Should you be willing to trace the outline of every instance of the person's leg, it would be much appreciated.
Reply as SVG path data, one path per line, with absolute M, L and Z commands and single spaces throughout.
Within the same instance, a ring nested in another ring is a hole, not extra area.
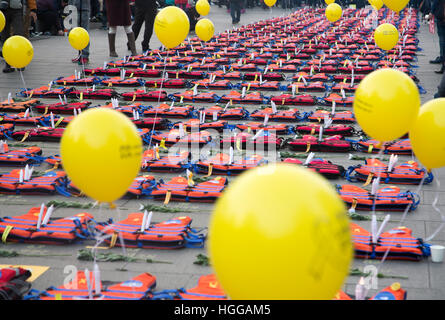
M 236 6 L 234 1 L 230 1 L 230 12 L 232 19 L 232 23 L 235 24 L 236 22 Z
M 146 13 L 143 7 L 136 6 L 135 10 L 135 14 L 134 21 L 132 26 L 132 30 L 136 39 L 137 39 L 141 29 L 143 22 L 144 24 L 145 16 Z
M 89 31 L 90 19 L 90 2 L 87 0 L 81 0 L 81 9 L 79 14 L 80 16 L 80 26 L 86 30 Z M 85 60 L 83 61 L 88 62 L 89 55 L 90 43 L 89 43 L 86 48 L 82 50 L 82 52 L 81 57 Z
M 154 21 L 156 16 L 156 8 L 154 7 L 146 10 L 145 15 L 145 26 L 144 35 L 142 43 L 142 48 L 144 52 L 148 50 L 150 50 L 150 42 L 153 32 Z
M 131 25 L 127 26 L 124 26 L 124 29 L 127 36 L 128 42 L 131 52 L 133 56 L 137 55 L 136 47 L 135 42 L 135 36 L 132 30 Z
M 115 46 L 115 41 L 116 37 L 117 27 L 111 26 L 110 25 L 108 31 L 109 49 L 109 53 L 110 57 L 118 57 L 118 54 L 116 53 Z
M 241 11 L 242 7 L 242 2 L 237 2 L 236 17 L 236 21 L 237 23 L 240 22 Z
M 5 18 L 5 25 L 3 30 L 1 33 L 2 47 L 4 43 L 11 35 L 11 9 L 8 9 L 3 11 Z M 15 71 L 14 67 L 13 69 L 5 60 L 5 66 L 3 70 L 4 73 L 9 73 Z

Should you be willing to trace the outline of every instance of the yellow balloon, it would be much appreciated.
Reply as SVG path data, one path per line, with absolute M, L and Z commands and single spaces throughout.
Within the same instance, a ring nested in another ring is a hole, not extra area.
M 409 1 L 410 0 L 383 0 L 383 3 L 390 9 L 396 12 L 400 12 L 403 8 L 405 8 Z
M 162 9 L 156 16 L 154 24 L 154 30 L 158 38 L 165 47 L 169 49 L 175 48 L 177 46 L 182 43 L 189 33 L 190 25 L 189 19 L 185 12 L 181 9 L 175 6 L 169 6 Z
M 201 19 L 196 23 L 195 30 L 197 36 L 203 41 L 208 41 L 213 37 L 214 33 L 214 24 L 208 19 Z
M 207 0 L 198 0 L 195 6 L 196 10 L 201 16 L 207 16 L 210 10 L 210 6 Z
M 342 15 L 342 10 L 341 6 L 335 3 L 332 3 L 328 5 L 325 11 L 325 14 L 327 18 L 330 22 L 334 22 L 340 19 Z
M 365 132 L 371 137 L 382 142 L 393 140 L 399 138 L 408 132 L 416 118 L 420 107 L 420 97 L 418 89 L 413 80 L 407 75 L 401 71 L 389 68 L 374 71 L 366 76 L 357 87 L 353 104 L 353 110 L 358 123 Z
M 369 0 L 370 5 L 376 10 L 382 9 L 381 8 L 383 5 L 383 1 L 381 0 Z
M 73 184 L 88 196 L 100 202 L 113 202 L 125 194 L 139 171 L 142 158 L 142 141 L 134 124 L 125 115 L 118 111 L 106 108 L 95 108 L 83 112 L 69 123 L 62 137 L 60 149 L 63 165 L 68 177 L 72 180 Z
M 68 38 L 69 42 L 73 48 L 80 51 L 87 47 L 89 43 L 90 39 L 89 38 L 89 34 L 84 28 L 80 27 L 74 27 L 69 33 L 69 34 Z
M 277 0 L 264 0 L 264 3 L 269 7 L 270 7 L 274 6 Z
M 409 133 L 409 136 L 414 154 L 425 167 L 429 170 L 445 166 L 445 98 L 439 98 L 427 102 L 421 107 L 418 115 Z
M 374 33 L 374 38 L 376 45 L 382 49 L 387 51 L 392 49 L 395 47 L 399 40 L 399 33 L 396 27 L 393 25 L 389 23 L 383 23 L 377 27 Z
M 353 253 L 349 228 L 349 222 L 344 204 L 330 183 L 320 175 L 303 167 L 282 163 L 278 163 L 251 169 L 235 179 L 218 200 L 211 217 L 209 229 L 209 253 L 214 271 L 224 290 L 231 299 L 242 300 L 332 299 L 340 288 L 348 272 Z M 274 279 L 267 279 L 270 275 Z
M 0 31 L 1 33 L 3 29 L 4 29 L 6 21 L 3 12 L 0 11 Z
M 325 0 L 325 3 L 328 5 L 335 2 L 335 0 Z
M 5 41 L 2 50 L 5 61 L 11 66 L 17 68 L 21 68 L 25 67 L 32 61 L 34 53 L 33 47 L 30 41 L 22 36 L 12 36 Z

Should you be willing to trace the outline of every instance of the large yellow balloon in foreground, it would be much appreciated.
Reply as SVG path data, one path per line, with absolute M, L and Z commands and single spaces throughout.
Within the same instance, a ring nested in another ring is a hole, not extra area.
M 208 19 L 201 19 L 196 23 L 195 30 L 197 36 L 203 41 L 208 41 L 213 37 L 214 33 L 214 24 Z
M 5 41 L 3 45 L 2 53 L 5 60 L 9 65 L 15 68 L 21 68 L 25 67 L 32 61 L 34 53 L 33 47 L 30 41 L 22 36 L 12 36 Z
M 445 98 L 440 98 L 429 101 L 422 106 L 418 115 L 409 133 L 409 136 L 414 154 L 425 167 L 429 170 L 445 166 Z
M 393 25 L 389 23 L 383 23 L 377 27 L 374 33 L 374 39 L 377 46 L 382 49 L 387 51 L 393 49 L 396 45 L 398 43 L 399 37 L 399 33 L 396 27 Z
M 189 19 L 186 13 L 181 9 L 175 6 L 169 6 L 162 9 L 156 16 L 154 24 L 154 30 L 158 38 L 161 42 L 166 48 L 171 49 L 176 47 L 183 42 L 189 33 L 190 25 Z
M 303 167 L 280 163 L 251 169 L 235 179 L 217 202 L 211 218 L 209 230 L 209 249 L 210 257 L 215 273 L 223 288 L 231 299 L 257 300 L 296 299 L 332 299 L 341 287 L 348 272 L 353 253 L 349 228 L 349 220 L 346 214 L 345 205 L 329 182 L 318 174 Z
M 196 10 L 201 16 L 205 16 L 209 14 L 210 8 L 210 6 L 207 0 L 198 0 L 195 6 Z
M 358 123 L 367 135 L 382 142 L 389 141 L 399 138 L 408 132 L 413 124 L 419 111 L 421 101 L 418 89 L 413 80 L 406 74 L 401 71 L 388 68 L 380 69 L 369 74 L 361 81 L 356 90 L 353 106 L 353 110 Z
M 325 14 L 327 18 L 330 22 L 334 22 L 340 19 L 342 15 L 342 11 L 341 6 L 336 3 L 332 3 L 328 5 L 325 11 Z
M 84 28 L 80 27 L 76 27 L 71 30 L 68 37 L 69 42 L 73 48 L 80 51 L 86 48 L 90 41 L 89 34 Z
M 83 112 L 69 123 L 61 139 L 61 157 L 64 168 L 75 186 L 88 196 L 100 202 L 113 202 L 125 194 L 139 172 L 142 156 L 142 141 L 134 124 L 125 115 L 118 111 L 106 108 L 95 108 Z
M 325 3 L 328 5 L 335 2 L 335 0 L 325 0 Z

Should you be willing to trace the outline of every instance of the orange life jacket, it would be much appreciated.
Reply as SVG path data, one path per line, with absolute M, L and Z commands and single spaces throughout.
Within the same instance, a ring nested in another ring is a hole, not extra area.
M 151 249 L 168 249 L 191 248 L 202 248 L 204 244 L 205 235 L 191 228 L 192 219 L 187 216 L 176 217 L 160 223 L 152 223 L 141 231 L 141 227 L 143 222 L 144 213 L 136 212 L 138 213 L 130 213 L 128 217 L 118 222 L 113 222 L 112 219 L 104 223 L 98 223 L 95 228 L 99 231 L 105 234 L 115 235 L 120 234 L 124 241 L 125 247 Z M 120 241 L 116 241 L 115 236 L 104 240 L 110 247 L 121 246 Z
M 419 169 L 418 163 L 413 161 L 408 161 L 396 166 L 388 173 L 388 166 L 384 163 L 377 159 L 366 159 L 365 164 L 363 165 L 350 166 L 347 171 L 345 178 L 350 181 L 356 180 L 363 181 L 367 181 L 375 177 L 381 177 L 380 183 L 410 184 L 419 184 L 426 173 L 428 177 L 424 179 L 423 183 L 427 184 L 432 182 L 433 178 L 432 173 L 427 173 L 425 169 Z
M 55 219 L 51 219 L 44 225 L 40 224 L 40 228 L 37 228 L 38 224 L 38 219 L 41 207 L 33 207 L 27 213 L 19 216 L 0 218 L 0 233 L 4 241 L 49 244 L 67 244 L 81 241 L 89 237 L 89 233 L 87 224 L 93 220 L 93 216 L 88 213 L 80 213 L 70 217 Z M 47 212 L 47 207 L 43 208 L 42 221 Z
M 199 278 L 197 286 L 189 289 L 182 288 L 178 289 L 158 291 L 153 293 L 152 300 L 167 300 L 171 299 L 176 300 L 227 300 L 228 298 L 226 294 L 223 290 L 219 282 L 214 274 L 210 274 L 208 275 L 204 275 Z
M 196 165 L 197 171 L 200 173 L 204 173 L 209 175 L 213 174 L 220 175 L 238 175 L 244 171 L 261 165 L 267 163 L 262 156 L 258 155 L 249 156 L 242 159 L 236 161 L 230 162 L 230 157 L 228 154 L 220 153 L 215 156 L 209 159 L 197 162 Z
M 363 228 L 354 223 L 350 223 L 350 227 L 354 248 L 356 258 L 371 259 L 382 259 L 387 252 L 386 260 L 406 260 L 419 261 L 430 255 L 429 245 L 424 243 L 422 239 L 413 237 L 411 229 L 404 227 L 397 227 L 379 235 L 376 243 L 372 243 L 372 234 Z
M 418 195 L 409 191 L 401 192 L 400 188 L 395 186 L 388 186 L 381 188 L 373 195 L 368 191 L 360 187 L 353 185 L 337 185 L 337 189 L 343 201 L 354 209 L 361 210 L 370 211 L 374 208 L 378 211 L 404 211 L 409 205 L 409 211 L 415 210 L 420 201 Z
M 287 143 L 292 150 L 310 152 L 308 151 L 331 152 L 347 152 L 351 150 L 351 143 L 343 139 L 342 140 L 342 136 L 336 135 L 322 139 L 320 142 L 317 137 L 308 135 L 304 135 L 301 139 L 290 139 Z
M 168 182 L 161 181 L 154 189 L 151 194 L 155 200 L 158 200 L 168 202 L 164 200 L 195 202 L 213 202 L 221 195 L 227 184 L 227 179 L 223 177 L 217 177 L 208 181 L 199 183 L 189 187 L 188 179 L 181 177 L 174 177 Z
M 356 121 L 354 115 L 352 111 L 346 111 L 336 112 L 332 115 L 333 114 L 329 111 L 323 110 L 317 110 L 308 116 L 308 120 L 311 121 L 315 121 L 320 122 L 325 118 L 323 117 L 327 116 L 331 118 L 333 122 L 340 123 L 349 123 L 354 122 Z
M 126 281 L 118 283 L 110 283 L 108 280 L 106 284 L 99 282 L 101 295 L 95 294 L 96 287 L 96 281 L 94 277 L 94 272 L 89 272 L 89 282 L 91 286 L 93 300 L 145 300 L 150 299 L 152 290 L 156 287 L 156 278 L 152 275 L 148 273 L 143 273 Z M 70 282 L 57 287 L 52 286 L 44 291 L 31 290 L 30 294 L 27 296 L 27 300 L 87 300 L 90 298 L 88 288 L 87 279 L 84 271 L 78 271 L 75 278 Z

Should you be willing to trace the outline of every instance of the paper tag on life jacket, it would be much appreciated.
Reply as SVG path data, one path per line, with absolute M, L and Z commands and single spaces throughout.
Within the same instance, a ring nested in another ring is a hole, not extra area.
M 184 128 L 183 123 L 179 123 L 179 137 L 181 138 L 185 136 Z
M 51 127 L 54 128 L 54 116 L 52 112 L 50 114 L 50 119 Z
M 259 137 L 263 135 L 264 129 L 260 129 L 252 138 L 252 140 L 255 140 Z
M 217 111 L 214 111 L 213 114 L 213 121 L 217 121 L 218 116 Z
M 269 118 L 269 114 L 265 114 L 264 121 L 263 122 L 263 126 L 267 126 L 267 125 Z
M 325 114 L 324 117 L 324 128 L 327 128 L 331 126 L 333 121 L 333 119 L 328 116 L 330 115 Z
M 29 108 L 27 108 L 23 116 L 24 119 L 25 117 L 25 119 L 29 117 Z
M 304 163 L 304 165 L 308 165 L 312 160 L 315 155 L 315 153 L 314 152 L 310 152 L 307 157 Z
M 200 122 L 201 124 L 205 123 L 205 121 L 206 113 L 202 111 L 200 111 L 200 120 L 201 118 Z
M 277 113 L 277 107 L 274 101 L 271 100 L 271 105 L 273 114 Z
M 297 85 L 296 84 L 292 84 L 291 88 L 292 86 L 292 96 L 296 96 L 295 95 L 297 91 Z
M 7 98 L 8 104 L 12 103 L 12 95 L 10 91 L 8 94 L 8 100 Z
M 75 118 L 77 116 L 77 112 L 76 108 L 73 108 L 73 113 Z
M 52 204 L 47 210 L 47 211 L 44 218 L 42 222 L 43 227 L 44 226 L 48 223 L 51 216 L 54 210 L 54 206 Z
M 193 94 L 194 96 L 198 94 L 197 87 L 198 87 L 198 83 L 194 85 L 196 86 L 193 87 Z
M 396 163 L 398 159 L 398 156 L 394 154 L 391 154 L 389 161 L 388 168 L 388 172 L 391 172 L 393 170 L 394 166 Z
M 323 126 L 320 125 L 319 128 L 319 136 L 318 140 L 321 141 L 322 141 L 323 137 Z
M 344 92 L 343 86 L 340 91 L 343 99 L 346 99 L 345 90 Z
M 268 70 L 269 66 L 266 66 L 263 73 L 266 74 Z M 261 80 L 260 81 L 261 83 Z
M 313 74 L 313 70 L 314 72 L 313 64 L 310 69 L 310 74 L 312 77 Z
M 379 187 L 380 183 L 380 177 L 378 177 L 374 179 L 372 183 L 371 192 L 372 195 L 375 195 Z
M 244 98 L 246 94 L 246 87 L 243 87 L 242 89 L 241 98 Z
M 79 100 L 82 101 L 83 99 L 83 92 L 80 92 Z

